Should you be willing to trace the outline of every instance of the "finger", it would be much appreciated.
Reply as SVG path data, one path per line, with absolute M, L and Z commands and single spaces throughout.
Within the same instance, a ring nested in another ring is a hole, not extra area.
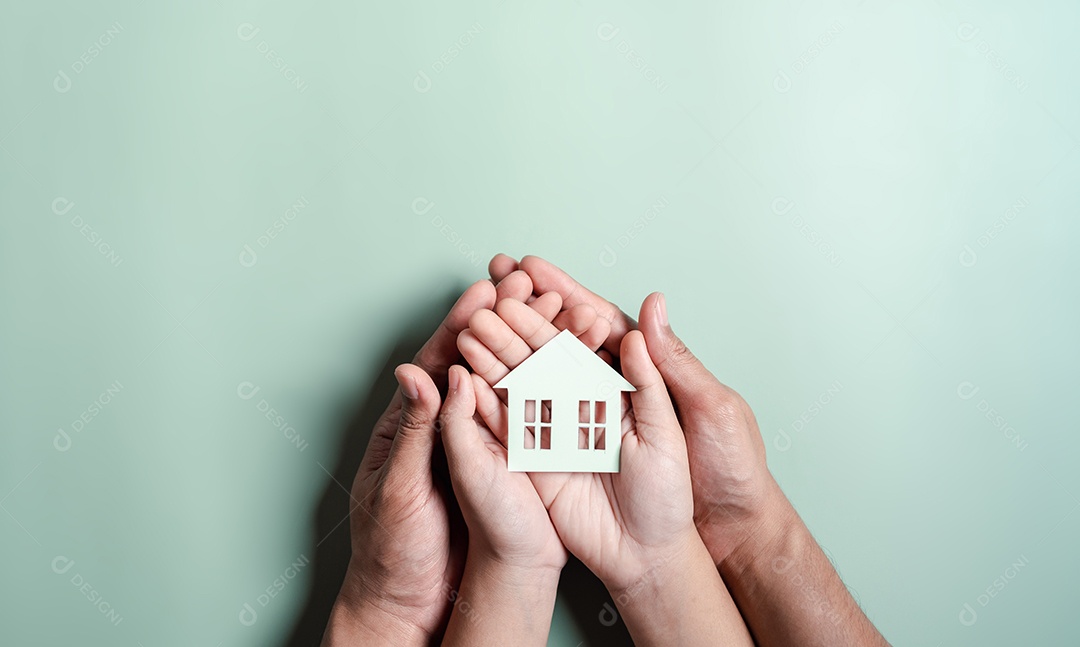
M 457 338 L 460 332 L 467 327 L 470 317 L 479 309 L 489 309 L 494 306 L 496 289 L 488 280 L 482 280 L 471 285 L 459 298 L 438 328 L 413 359 L 413 363 L 428 373 L 441 386 L 445 380 L 447 368 L 460 358 L 457 346 Z
M 620 341 L 625 334 L 636 327 L 635 322 L 615 305 L 590 291 L 553 264 L 537 256 L 526 256 L 518 263 L 519 268 L 528 273 L 533 284 L 533 291 L 540 294 L 550 291 L 558 292 L 562 296 L 564 309 L 583 303 L 591 305 L 611 326 L 608 336 L 603 345 L 614 354 L 618 354 Z
M 401 396 L 402 407 L 397 429 L 393 437 L 388 460 L 395 469 L 414 471 L 418 474 L 422 472 L 430 475 L 435 432 L 435 424 L 441 403 L 438 389 L 427 372 L 415 365 L 403 364 L 395 369 L 395 376 L 399 383 Z
M 507 444 L 507 408 L 498 395 L 486 381 L 478 375 L 473 375 L 473 384 L 476 397 L 476 408 L 481 420 L 505 448 Z
M 688 403 L 698 401 L 701 395 L 717 388 L 726 389 L 673 332 L 669 324 L 666 309 L 666 304 L 663 294 L 658 292 L 649 295 L 642 304 L 640 314 L 641 321 L 640 329 L 644 337 L 652 361 L 659 371 L 668 387 L 676 403 L 680 403 L 681 410 L 689 410 Z
M 514 258 L 502 253 L 498 253 L 492 258 L 488 265 L 488 271 L 491 278 L 496 284 L 503 280 L 509 274 L 519 269 L 517 261 Z
M 548 321 L 553 321 L 559 315 L 562 308 L 562 297 L 556 292 L 548 292 L 538 297 L 526 302 L 532 309 L 542 316 Z
M 460 366 L 450 366 L 448 373 L 448 392 L 438 416 L 443 439 L 443 444 L 451 470 L 452 478 L 469 474 L 481 460 L 486 450 L 481 439 L 473 416 L 476 410 L 476 403 L 472 380 L 467 370 Z
M 587 331 L 596 323 L 598 316 L 595 309 L 586 304 L 578 304 L 578 305 L 562 311 L 556 317 L 552 324 L 559 330 L 570 330 L 575 336 L 579 336 Z
M 524 303 L 533 293 L 533 284 L 527 273 L 518 270 L 511 273 L 501 280 L 496 287 L 496 302 L 503 299 L 515 299 Z
M 545 318 L 530 307 L 520 302 L 513 300 L 501 300 L 496 305 L 495 312 L 515 336 L 526 345 L 527 351 L 520 357 L 505 358 L 500 355 L 504 362 L 512 368 L 522 361 L 558 334 L 559 330 Z M 508 362 L 516 359 L 512 367 Z M 521 347 L 515 346 L 513 350 L 518 351 Z
M 594 351 L 599 349 L 610 334 L 610 323 L 604 318 L 597 316 L 593 324 L 585 331 L 579 335 L 579 339 L 587 346 Z M 581 307 L 592 307 L 582 305 Z
M 588 347 L 595 352 L 600 348 L 610 333 L 610 323 L 598 315 L 595 309 L 587 304 L 580 304 L 559 313 L 553 323 L 558 330 L 570 330 Z
M 620 358 L 623 375 L 636 389 L 630 396 L 634 417 L 636 433 L 641 441 L 648 445 L 657 446 L 665 446 L 669 443 L 682 440 L 682 433 L 662 376 L 650 358 L 645 339 L 640 331 L 632 331 L 623 338 Z
M 532 350 L 526 342 L 512 329 L 509 323 L 502 316 L 491 310 L 482 310 L 475 313 L 470 320 L 469 327 L 477 338 L 509 369 L 513 369 L 531 354 Z M 508 304 L 514 304 L 527 311 L 535 318 L 543 319 L 526 305 L 514 299 L 505 299 L 499 303 Z
M 458 337 L 458 349 L 473 371 L 490 384 L 495 384 L 509 373 L 510 369 L 476 336 L 473 330 L 469 328 L 461 332 Z

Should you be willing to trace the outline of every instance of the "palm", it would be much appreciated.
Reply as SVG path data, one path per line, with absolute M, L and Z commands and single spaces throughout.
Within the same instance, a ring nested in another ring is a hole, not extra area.
M 560 567 L 566 562 L 567 554 L 546 510 L 527 474 L 507 471 L 507 450 L 486 425 L 478 423 L 478 429 L 487 451 L 476 473 L 461 476 L 476 484 L 489 484 L 482 496 L 462 503 L 463 511 L 471 528 L 478 528 L 481 536 L 491 543 L 496 553 L 516 562 L 537 560 L 546 565 Z
M 679 461 L 670 460 L 660 449 L 638 443 L 633 412 L 623 416 L 621 472 L 617 473 L 531 473 L 532 483 L 548 507 L 548 512 L 566 547 L 593 570 L 604 582 L 618 582 L 621 575 L 628 575 L 625 564 L 650 548 L 665 545 L 679 535 L 692 511 L 692 501 L 680 478 Z
M 620 474 L 536 472 L 528 474 L 565 546 L 606 582 L 630 582 L 639 567 L 648 567 L 638 556 L 655 555 L 667 542 L 693 534 L 693 506 L 685 444 L 661 378 L 651 362 L 643 339 L 638 333 L 632 363 L 623 352 L 623 370 L 633 369 L 639 379 L 648 379 L 652 417 L 642 429 L 629 404 L 644 402 L 642 385 L 627 378 L 639 390 L 631 397 L 624 396 Z M 508 299 L 498 302 L 496 311 L 478 310 L 458 340 L 459 350 L 488 387 L 478 395 L 490 405 L 479 408 L 490 428 L 498 429 L 504 441 L 506 437 L 505 398 L 494 394 L 489 388 L 559 333 L 552 323 L 562 301 L 550 291 L 529 305 Z M 576 322 L 578 329 L 586 331 L 599 319 L 590 307 L 588 312 L 576 311 L 590 316 Z M 643 442 L 640 433 L 647 430 L 650 442 Z M 589 346 L 595 351 L 598 340 Z

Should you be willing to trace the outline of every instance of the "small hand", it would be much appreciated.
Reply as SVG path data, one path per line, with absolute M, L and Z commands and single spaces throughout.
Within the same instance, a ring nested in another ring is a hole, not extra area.
M 439 417 L 454 490 L 469 529 L 468 554 L 457 605 L 444 637 L 443 645 L 544 645 L 547 641 L 559 576 L 569 556 L 527 474 L 508 472 L 505 442 L 505 418 L 489 411 L 488 420 L 495 420 L 494 429 L 503 428 L 501 439 L 477 419 L 478 393 L 483 395 L 489 409 L 493 399 L 496 410 L 500 402 L 482 378 L 468 373 L 463 367 L 453 366 L 448 375 L 449 389 Z
M 507 471 L 506 426 L 504 411 L 498 410 L 499 403 L 489 385 L 476 375 L 470 375 L 464 367 L 454 366 L 449 371 L 449 390 L 440 415 L 441 428 L 455 494 L 469 529 L 469 548 L 470 560 L 477 553 L 515 567 L 561 570 L 569 557 L 554 528 L 542 501 L 526 473 Z M 479 396 L 483 397 L 488 408 L 485 417 L 501 435 L 475 419 Z
M 771 532 L 783 523 L 777 517 L 790 515 L 790 509 L 766 465 L 764 445 L 753 412 L 741 396 L 715 378 L 693 355 L 670 328 L 663 296 L 657 293 L 646 298 L 640 312 L 640 329 L 646 340 L 650 355 L 670 390 L 685 436 L 694 488 L 695 522 L 716 563 L 720 564 L 738 547 L 749 541 L 767 541 Z M 560 269 L 539 257 L 527 256 L 519 263 L 504 255 L 496 255 L 488 268 L 495 280 L 513 273 L 526 272 L 536 294 L 546 294 L 553 291 L 562 296 L 564 308 L 590 306 L 608 325 L 609 333 L 602 346 L 616 354 L 622 337 L 638 325 L 616 306 L 582 286 Z
M 640 332 L 627 335 L 622 342 L 622 366 L 626 377 L 638 390 L 631 394 L 632 411 L 628 406 L 622 420 L 622 471 L 617 474 L 567 473 L 533 473 L 529 475 L 566 547 L 614 590 L 628 587 L 670 553 L 683 551 L 686 545 L 698 540 L 692 519 L 693 507 L 685 444 L 662 379 L 653 365 Z M 480 310 L 470 320 L 470 329 L 459 338 L 459 347 L 472 366 L 489 366 L 480 375 L 492 384 L 559 332 L 537 309 L 512 300 L 502 300 L 497 307 L 498 313 Z M 494 392 L 477 388 L 481 415 L 490 428 L 505 428 L 505 408 L 494 399 Z M 548 297 L 542 294 L 533 305 Z

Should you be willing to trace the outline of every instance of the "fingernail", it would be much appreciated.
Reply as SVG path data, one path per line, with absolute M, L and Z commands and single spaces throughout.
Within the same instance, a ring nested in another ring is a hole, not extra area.
M 666 300 L 663 293 L 659 293 L 656 306 L 658 320 L 661 325 L 666 327 L 669 326 L 668 317 L 666 307 Z
M 452 366 L 448 374 L 448 381 L 449 387 L 451 391 L 457 391 L 459 387 L 459 383 L 460 379 L 459 372 L 455 370 Z
M 395 372 L 395 376 L 398 381 L 403 394 L 407 399 L 414 400 L 418 398 L 418 389 L 415 380 L 410 376 L 401 373 Z

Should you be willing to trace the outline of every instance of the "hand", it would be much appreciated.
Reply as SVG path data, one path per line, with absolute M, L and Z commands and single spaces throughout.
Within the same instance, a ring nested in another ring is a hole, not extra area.
M 662 294 L 651 294 L 642 305 L 640 327 L 652 359 L 670 390 L 685 432 L 693 481 L 696 527 L 740 606 L 760 645 L 817 644 L 885 645 L 885 640 L 865 616 L 767 469 L 764 447 L 755 417 L 743 398 L 712 376 L 671 330 Z M 619 339 L 630 335 L 635 323 L 615 306 L 581 286 L 558 268 L 537 257 L 524 257 L 520 264 L 500 254 L 488 266 L 493 278 L 524 270 L 529 276 L 537 295 L 556 290 L 563 298 L 563 308 L 590 305 L 611 325 L 604 347 L 614 352 Z
M 507 471 L 505 419 L 496 412 L 501 403 L 486 382 L 459 366 L 452 366 L 448 377 L 449 389 L 440 414 L 441 430 L 454 490 L 469 530 L 468 554 L 458 607 L 453 614 L 443 644 L 473 645 L 478 644 L 546 645 L 559 575 L 569 556 L 527 474 Z M 489 409 L 488 419 L 500 421 L 501 438 L 475 419 L 478 401 L 477 392 L 482 393 Z
M 786 524 L 792 512 L 766 466 L 765 449 L 754 414 L 738 393 L 718 381 L 693 355 L 670 328 L 663 296 L 655 293 L 646 298 L 640 312 L 640 329 L 645 338 L 650 355 L 671 392 L 685 436 L 693 485 L 695 523 L 715 562 L 719 565 L 737 548 L 748 542 L 754 545 L 767 541 Z M 619 342 L 636 323 L 614 305 L 583 287 L 557 267 L 539 257 L 527 256 L 518 263 L 504 255 L 497 255 L 490 263 L 489 270 L 495 280 L 516 272 L 526 272 L 537 295 L 553 291 L 562 297 L 564 309 L 591 306 L 608 325 L 609 333 L 602 346 L 617 354 Z
M 469 558 L 476 554 L 516 567 L 559 570 L 566 564 L 568 556 L 542 502 L 526 473 L 508 471 L 504 417 L 489 408 L 487 418 L 500 426 L 501 438 L 475 419 L 478 392 L 484 396 L 488 406 L 500 404 L 490 386 L 478 376 L 471 375 L 462 366 L 450 367 L 448 394 L 440 415 L 441 428 L 455 494 L 469 529 Z
M 347 644 L 362 637 L 403 644 L 425 644 L 445 626 L 451 609 L 449 593 L 459 585 L 463 561 L 460 549 L 451 548 L 449 523 L 451 499 L 433 478 L 432 465 L 436 419 L 442 400 L 433 378 L 442 381 L 448 366 L 459 359 L 455 339 L 476 310 L 493 306 L 496 290 L 489 281 L 478 281 L 464 292 L 435 333 L 415 357 L 414 364 L 402 366 L 394 373 L 401 387 L 376 425 L 351 490 L 351 526 L 353 555 L 323 644 Z
M 528 474 L 564 544 L 613 590 L 622 590 L 632 585 L 671 554 L 684 552 L 687 546 L 700 541 L 692 523 L 693 506 L 685 445 L 663 381 L 651 361 L 641 333 L 633 332 L 622 339 L 622 366 L 627 380 L 636 387 L 621 422 L 623 437 L 620 474 L 568 473 L 534 473 Z M 495 382 L 559 332 L 537 306 L 550 297 L 542 295 L 530 306 L 508 298 L 497 303 L 497 312 L 482 310 L 473 315 L 468 329 L 458 339 L 464 357 L 488 384 Z M 490 429 L 506 429 L 505 409 L 489 388 L 477 388 L 481 416 Z

